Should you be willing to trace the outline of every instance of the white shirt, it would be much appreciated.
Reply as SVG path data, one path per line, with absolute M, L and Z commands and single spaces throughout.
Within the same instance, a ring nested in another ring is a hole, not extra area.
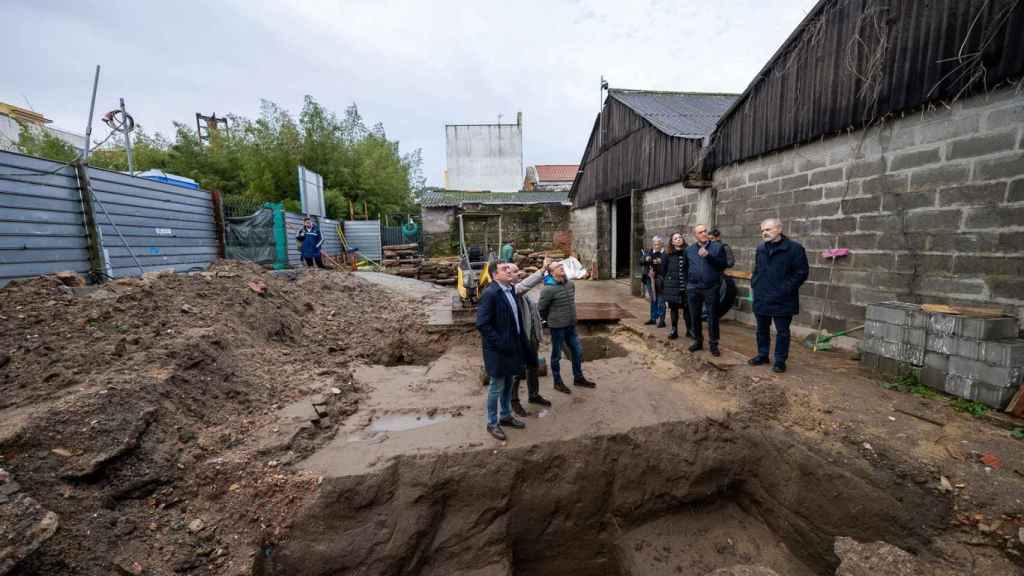
M 514 289 L 510 286 L 497 282 L 498 286 L 504 294 L 512 309 L 515 321 L 517 333 L 521 332 L 518 315 L 518 307 L 514 293 Z

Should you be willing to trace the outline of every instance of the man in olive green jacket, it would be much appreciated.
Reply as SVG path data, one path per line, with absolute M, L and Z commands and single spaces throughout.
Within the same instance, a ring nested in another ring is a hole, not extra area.
M 595 384 L 584 377 L 582 370 L 582 350 L 576 329 L 575 285 L 567 277 L 560 261 L 550 264 L 549 270 L 552 279 L 551 283 L 546 283 L 541 295 L 538 307 L 541 317 L 550 329 L 552 342 L 552 351 L 550 359 L 550 366 L 554 382 L 554 389 L 564 393 L 571 393 L 562 380 L 560 372 L 560 359 L 563 342 L 568 343 L 571 356 L 574 380 L 574 385 L 579 387 L 594 388 Z

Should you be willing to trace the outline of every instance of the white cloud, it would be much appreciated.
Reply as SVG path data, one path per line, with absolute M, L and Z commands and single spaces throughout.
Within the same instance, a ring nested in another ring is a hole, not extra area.
M 305 93 L 338 111 L 355 101 L 369 122 L 381 121 L 405 151 L 422 147 L 429 181 L 439 185 L 444 167 L 444 122 L 510 121 L 518 110 L 524 113 L 527 163 L 578 162 L 598 107 L 598 78 L 603 74 L 614 87 L 674 90 L 740 92 L 811 7 L 814 0 L 775 1 L 735 0 L 712 4 L 692 1 L 562 2 L 527 0 L 519 2 L 405 1 L 287 2 L 267 5 L 239 0 L 223 3 L 57 3 L 20 0 L 4 10 L 12 22 L 45 22 L 45 26 L 18 25 L 0 41 L 5 53 L 22 55 L 0 61 L 0 100 L 22 105 L 24 93 L 36 108 L 66 128 L 83 129 L 92 67 L 96 62 L 104 65 L 99 108 L 105 110 L 125 95 L 139 123 L 168 133 L 172 121 L 193 122 L 195 111 L 256 115 L 260 97 L 269 99 L 297 112 Z

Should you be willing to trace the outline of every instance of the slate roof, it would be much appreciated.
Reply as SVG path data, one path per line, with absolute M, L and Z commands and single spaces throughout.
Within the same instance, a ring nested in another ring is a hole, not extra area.
M 537 173 L 538 181 L 547 182 L 555 181 L 572 182 L 574 179 L 579 168 L 578 164 L 567 165 L 563 164 L 543 165 L 539 164 L 535 166 Z
M 740 95 L 734 94 L 672 92 L 617 89 L 610 89 L 608 94 L 637 113 L 665 134 L 676 137 L 702 138 L 712 132 L 718 120 Z
M 552 192 L 521 192 L 509 193 L 487 192 L 472 192 L 437 189 L 431 189 L 424 192 L 420 199 L 420 205 L 425 208 L 458 207 L 468 203 L 477 204 L 510 204 L 514 205 L 533 204 L 569 204 L 568 191 Z

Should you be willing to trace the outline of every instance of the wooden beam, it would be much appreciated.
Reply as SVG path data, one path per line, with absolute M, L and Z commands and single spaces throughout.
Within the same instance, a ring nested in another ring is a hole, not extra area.
M 91 183 L 88 173 L 88 165 L 81 161 L 74 163 L 78 178 L 80 198 L 82 203 L 83 221 L 87 236 L 90 267 L 90 273 L 93 279 L 98 283 L 102 282 L 110 273 L 106 268 L 102 252 L 102 235 L 97 223 L 93 206 Z

